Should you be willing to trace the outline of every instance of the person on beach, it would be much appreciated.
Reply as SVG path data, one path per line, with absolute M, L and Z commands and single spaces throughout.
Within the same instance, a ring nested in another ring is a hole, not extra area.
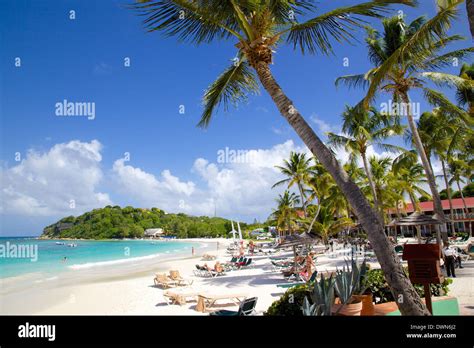
M 311 252 L 306 256 L 305 261 L 305 268 L 307 275 L 309 275 L 310 278 L 313 272 L 313 268 L 315 265 L 313 258 L 313 252 Z
M 254 245 L 253 241 L 250 241 L 249 244 L 249 252 L 252 257 L 254 254 L 255 245 Z
M 245 249 L 243 244 L 243 240 L 241 243 L 241 245 L 239 249 L 239 257 L 243 257 L 245 254 Z
M 195 250 L 193 246 L 192 248 L 192 256 L 196 255 L 195 254 Z
M 443 253 L 445 269 L 446 269 L 447 277 L 456 277 L 455 272 L 455 264 L 454 266 L 455 258 L 455 250 L 450 247 L 449 244 L 445 244 L 447 245 L 443 248 Z
M 223 266 L 221 265 L 219 261 L 216 261 L 215 265 L 214 266 L 214 271 L 218 273 L 220 273 L 224 272 Z

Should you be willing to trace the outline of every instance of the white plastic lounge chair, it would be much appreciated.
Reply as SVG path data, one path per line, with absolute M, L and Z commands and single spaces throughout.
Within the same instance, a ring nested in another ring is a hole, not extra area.
M 247 298 L 247 293 L 237 293 L 214 294 L 204 293 L 199 293 L 198 298 L 198 302 L 196 306 L 196 310 L 201 312 L 205 312 L 207 308 L 212 307 L 217 301 L 221 300 L 225 300 L 229 301 L 229 300 L 239 306 L 241 302 Z
M 182 288 L 180 289 L 176 289 L 168 290 L 164 291 L 163 295 L 168 305 L 175 304 L 184 305 L 187 303 L 188 299 L 196 300 L 197 299 L 198 293 L 195 289 L 189 288 Z

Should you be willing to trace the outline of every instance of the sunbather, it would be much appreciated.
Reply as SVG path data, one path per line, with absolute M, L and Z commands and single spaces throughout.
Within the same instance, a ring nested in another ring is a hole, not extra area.
M 224 272 L 224 268 L 223 267 L 220 263 L 221 262 L 217 261 L 216 262 L 214 266 L 214 271 L 218 273 L 222 273 Z

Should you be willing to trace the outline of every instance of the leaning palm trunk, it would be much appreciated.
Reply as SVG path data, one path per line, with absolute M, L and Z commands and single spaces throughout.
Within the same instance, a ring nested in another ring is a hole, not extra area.
M 403 315 L 429 315 L 428 311 L 404 272 L 397 255 L 391 246 L 377 213 L 373 210 L 357 185 L 351 181 L 347 174 L 342 168 L 332 153 L 323 143 L 296 109 L 291 101 L 285 94 L 274 78 L 269 67 L 268 63 L 261 61 L 256 64 L 255 68 L 260 81 L 273 100 L 282 115 L 288 122 L 306 145 L 331 175 L 353 208 L 361 224 L 368 235 L 394 297 L 401 300 L 396 302 Z
M 469 216 L 469 210 L 463 193 L 461 187 L 459 180 L 456 180 L 456 183 L 462 199 L 464 207 L 465 217 L 469 221 L 468 223 L 469 235 L 471 235 L 471 222 Z
M 466 6 L 468 17 L 470 28 L 471 34 L 474 40 L 474 0 L 466 0 Z
M 451 191 L 448 178 L 447 173 L 445 162 L 442 158 L 441 161 L 443 173 L 443 175 L 446 187 L 446 191 L 449 203 L 450 211 L 450 217 L 452 233 L 455 234 L 455 224 L 453 218 L 454 220 L 454 213 L 452 200 Z
M 365 153 L 361 153 L 361 156 L 363 161 L 364 169 L 366 173 L 370 188 L 371 189 L 374 201 L 374 207 L 376 211 L 380 214 L 381 222 L 383 222 L 383 214 L 379 207 L 378 196 L 376 192 L 375 185 L 373 179 L 371 170 L 370 170 L 366 155 Z
M 444 245 L 448 244 L 448 238 L 446 228 L 445 217 L 440 197 L 437 188 L 435 179 L 430 162 L 428 158 L 424 149 L 423 144 L 419 135 L 416 124 L 413 117 L 411 109 L 410 99 L 407 93 L 402 94 L 403 101 L 406 106 L 408 123 L 411 131 L 414 142 L 415 147 L 420 157 L 427 179 L 431 191 L 434 204 L 434 211 L 438 214 L 439 218 L 443 223 L 441 233 Z M 437 243 L 441 245 L 441 241 L 439 236 L 438 227 L 437 228 Z

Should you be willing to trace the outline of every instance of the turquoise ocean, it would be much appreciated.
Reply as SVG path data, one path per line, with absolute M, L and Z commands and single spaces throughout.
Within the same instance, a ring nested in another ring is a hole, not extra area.
M 0 279 L 32 273 L 39 273 L 55 275 L 60 272 L 74 270 L 93 268 L 102 266 L 133 262 L 145 259 L 155 259 L 159 262 L 171 257 L 182 256 L 191 256 L 192 247 L 198 248 L 201 243 L 195 242 L 164 240 L 134 240 L 100 241 L 78 240 L 73 241 L 59 240 L 40 240 L 33 237 L 0 237 Z M 23 250 L 22 255 L 17 251 Z

